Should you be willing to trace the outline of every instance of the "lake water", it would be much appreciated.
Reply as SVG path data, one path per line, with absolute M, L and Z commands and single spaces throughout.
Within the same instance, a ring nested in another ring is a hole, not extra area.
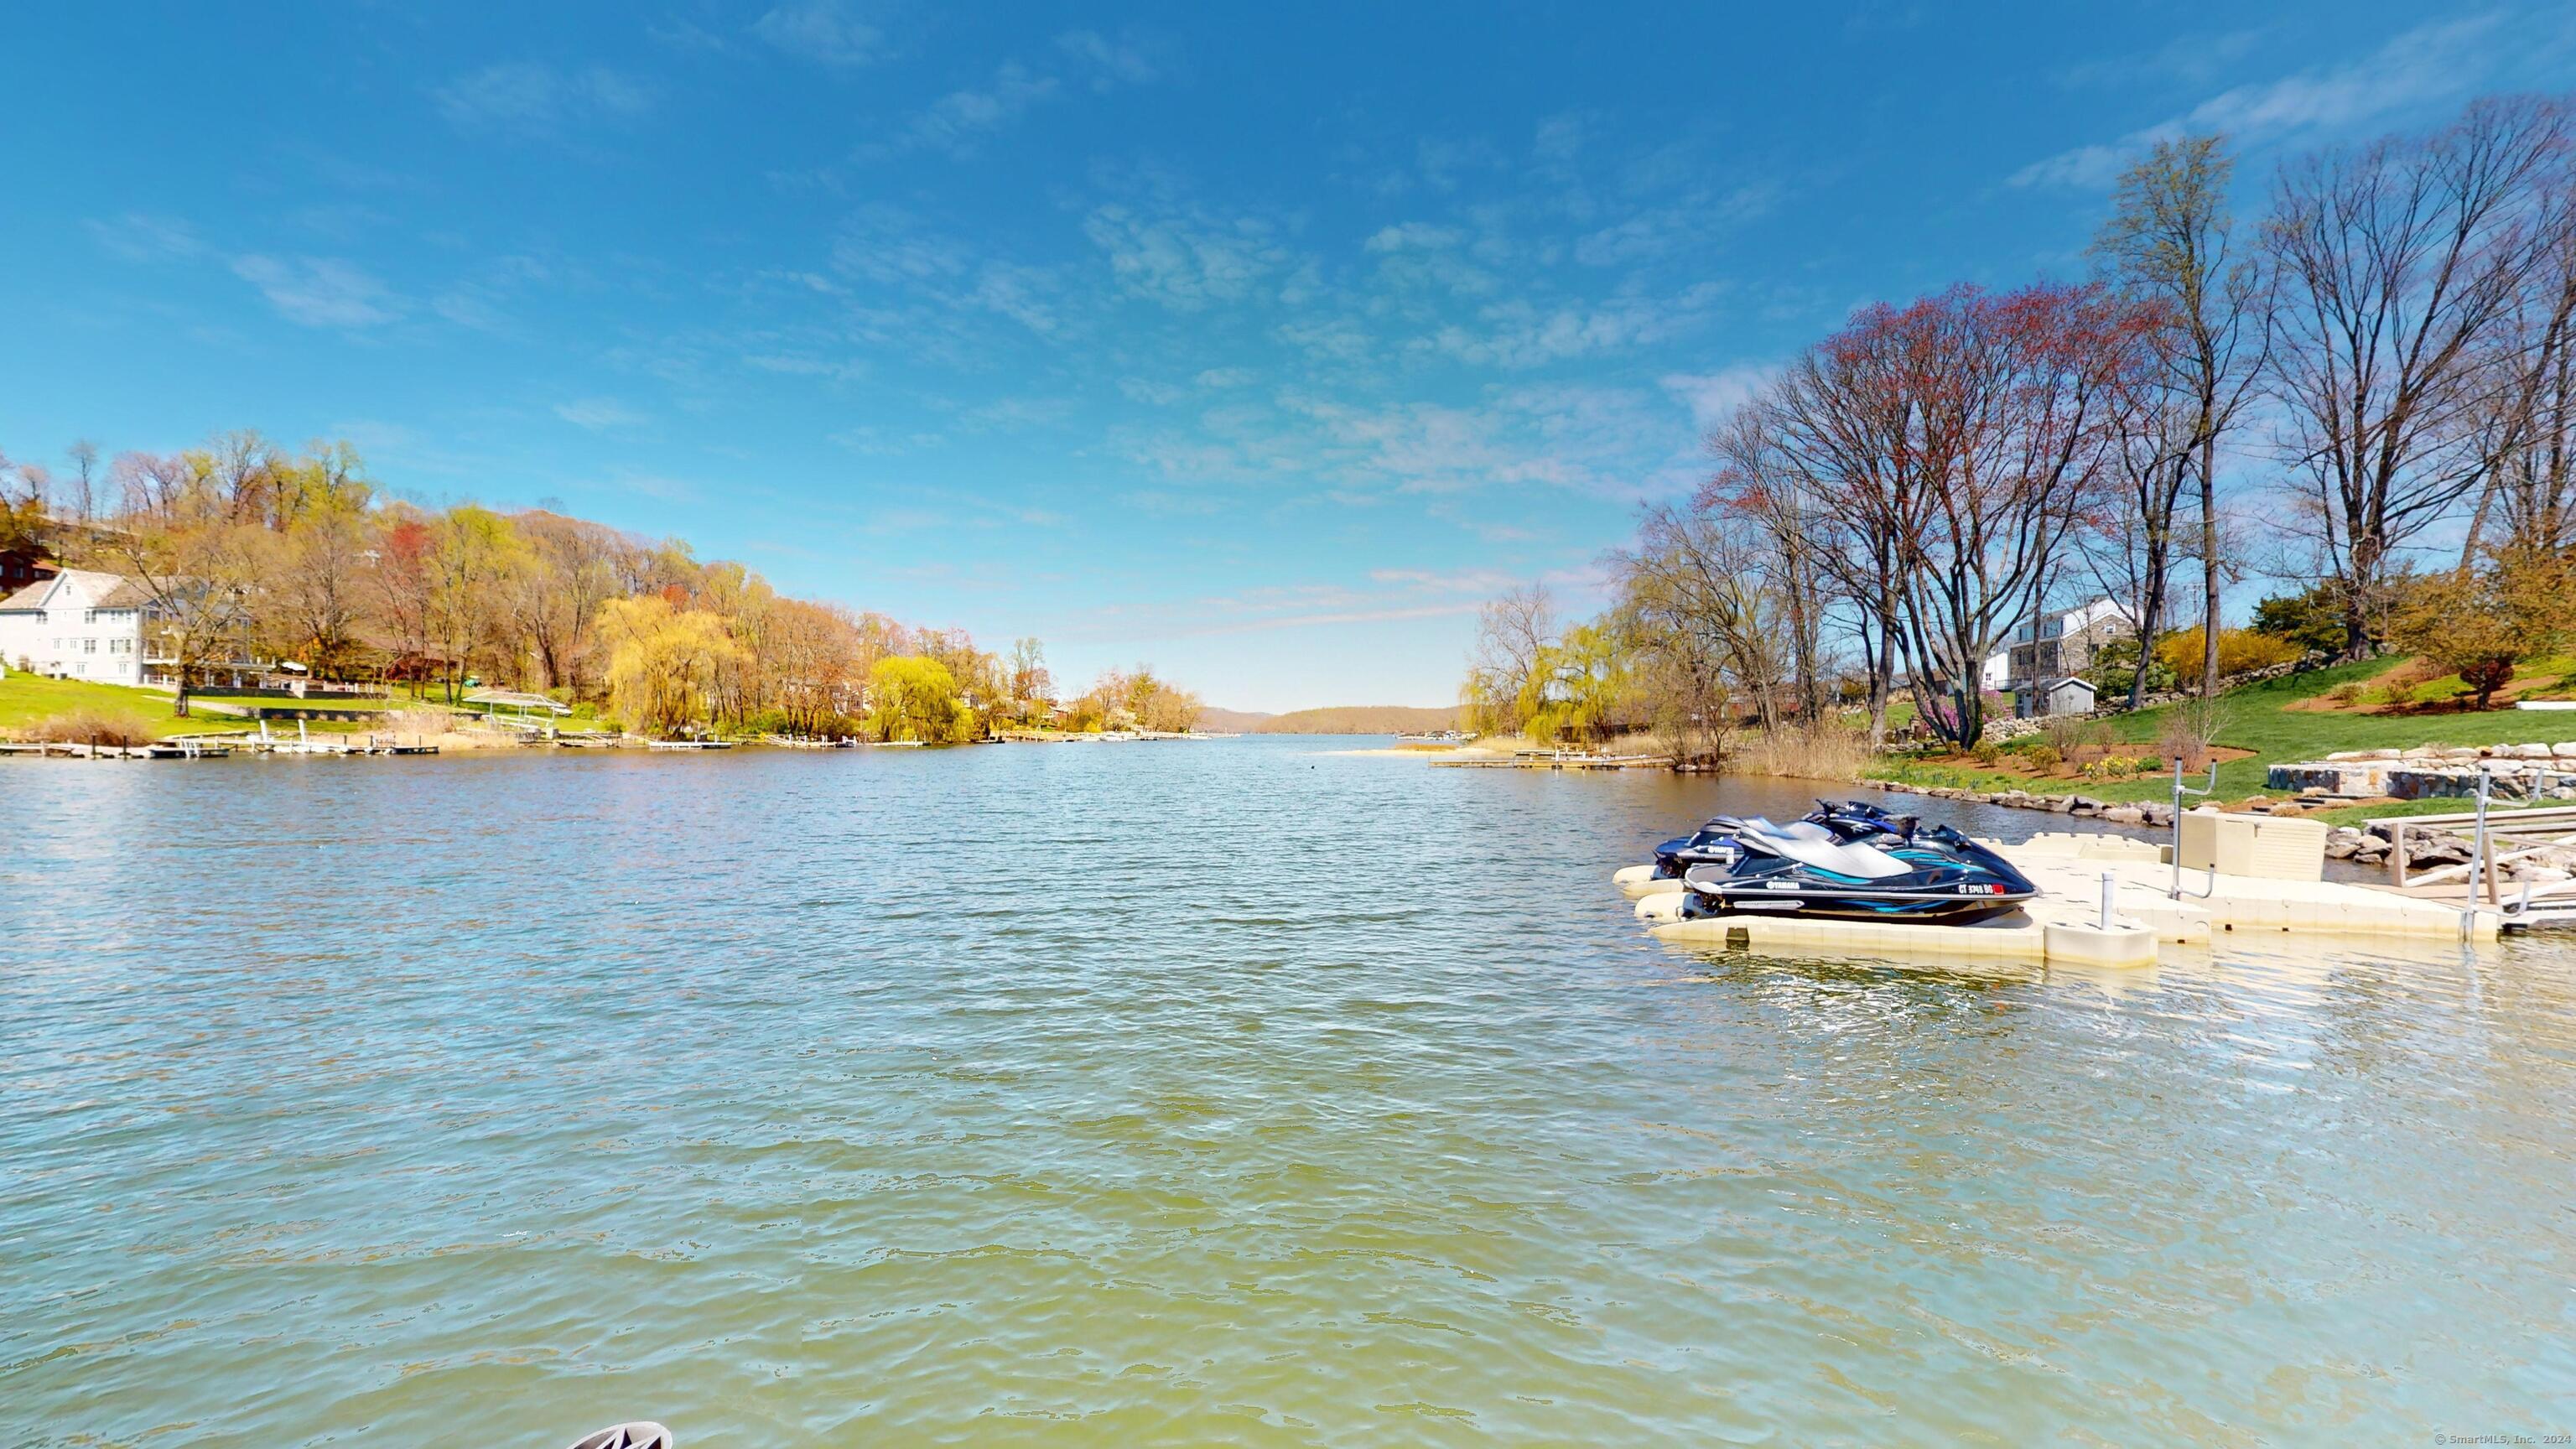
M 521 1445 L 549 1449 L 623 1417 L 661 1418 L 688 1449 L 775 1445 L 2341 1443 L 2576 1429 L 2576 950 L 2561 942 L 2399 960 L 2242 952 L 2125 975 L 1689 957 L 1654 944 L 1606 878 L 1715 807 L 1796 812 L 1799 793 L 1774 783 L 1435 769 L 1304 739 L 1123 746 L 167 764 L 0 763 L 0 1445 Z M 2018 835 L 2050 818 L 1966 809 L 1948 818 Z

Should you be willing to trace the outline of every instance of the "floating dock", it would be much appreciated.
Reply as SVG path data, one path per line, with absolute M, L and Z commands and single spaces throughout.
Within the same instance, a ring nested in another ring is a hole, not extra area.
M 2152 964 L 2165 947 L 2201 947 L 2232 939 L 2286 936 L 2333 943 L 2495 941 L 2507 921 L 2505 913 L 2410 897 L 2385 888 L 2336 882 L 2256 878 L 2185 869 L 2178 899 L 2166 848 L 2120 836 L 2048 834 L 2016 846 L 1986 841 L 2042 890 L 2022 909 L 1972 925 L 1937 925 L 1739 912 L 1684 921 L 1680 881 L 1652 879 L 1652 866 L 1628 866 L 1612 879 L 1658 939 L 1679 945 L 1747 949 L 1790 955 L 1820 954 L 2130 965 Z

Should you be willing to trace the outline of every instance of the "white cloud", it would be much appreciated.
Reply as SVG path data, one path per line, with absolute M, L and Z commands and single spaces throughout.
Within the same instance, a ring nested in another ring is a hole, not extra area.
M 192 228 L 182 221 L 129 211 L 111 221 L 89 220 L 84 225 L 101 247 L 123 260 L 140 263 L 191 258 L 205 250 Z
M 1363 245 L 1367 252 L 1388 253 L 1407 249 L 1430 250 L 1453 248 L 1460 244 L 1462 236 L 1456 229 L 1420 222 L 1408 222 L 1386 227 L 1369 237 Z
M 1524 298 L 1514 298 L 1479 309 L 1480 328 L 1448 324 L 1415 344 L 1472 364 L 1518 369 L 1670 338 L 1702 325 L 1723 283 L 1699 283 L 1670 298 L 1616 297 L 1596 303 L 1568 303 L 1544 308 Z
M 963 155 L 976 141 L 1009 125 L 1032 106 L 1054 95 L 1058 82 L 1052 77 L 1033 74 L 1016 62 L 1004 62 L 987 86 L 957 90 L 941 98 L 882 140 L 860 147 L 862 157 L 885 157 L 919 149 L 934 149 L 953 155 Z
M 1196 376 L 1195 381 L 1201 388 L 1216 389 L 1233 389 L 1248 386 L 1255 380 L 1255 375 L 1250 369 L 1239 367 L 1223 367 L 1204 370 Z
M 968 264 L 961 244 L 933 233 L 919 219 L 902 208 L 876 202 L 852 212 L 833 243 L 832 256 L 836 268 L 878 283 L 917 283 L 934 277 L 962 275 Z
M 1050 334 L 1058 330 L 1059 318 L 1047 298 L 1055 288 L 1054 276 L 1043 269 L 1007 262 L 993 262 L 984 266 L 971 297 L 975 304 L 1021 323 L 1035 333 Z
M 1767 185 L 1747 185 L 1722 194 L 1694 193 L 1672 204 L 1644 209 L 1613 225 L 1590 233 L 1575 241 L 1574 260 L 1589 266 L 1624 266 L 1657 259 L 1706 240 L 1714 234 L 1762 215 L 1774 205 L 1777 189 Z
M 2158 141 L 2193 134 L 2226 134 L 2242 146 L 2302 134 L 2346 130 L 2408 107 L 2474 90 L 2492 68 L 2493 58 L 2483 43 L 2498 30 L 2500 16 L 2489 15 L 2426 25 L 2402 34 L 2360 61 L 2228 90 L 2177 116 L 2133 132 L 2113 143 L 2080 145 L 2024 167 L 2009 178 L 2009 185 L 2108 188 L 2131 162 Z
M 1095 91 L 1106 92 L 1120 85 L 1143 85 L 1152 83 L 1159 77 L 1159 67 L 1135 44 L 1128 42 L 1112 42 L 1092 30 L 1067 32 L 1057 37 L 1058 47 L 1091 77 L 1090 84 Z
M 1659 379 L 1660 387 L 1690 408 L 1694 426 L 1703 436 L 1714 431 L 1727 417 L 1754 397 L 1778 375 L 1779 368 L 1770 364 L 1738 364 L 1710 374 L 1670 374 Z
M 1188 396 L 1187 389 L 1165 382 L 1136 377 L 1120 378 L 1117 385 L 1122 394 L 1134 401 L 1156 406 L 1168 406 Z
M 648 419 L 612 398 L 594 397 L 557 404 L 552 411 L 565 421 L 594 432 L 631 428 L 644 424 Z
M 756 36 L 781 51 L 831 67 L 852 68 L 870 65 L 886 57 L 885 37 L 879 28 L 858 18 L 841 0 L 794 0 L 767 11 L 751 28 Z
M 1199 311 L 1213 304 L 1240 301 L 1253 296 L 1261 281 L 1288 266 L 1292 254 L 1274 239 L 1269 224 L 1248 218 L 1228 222 L 1192 216 L 1149 217 L 1114 203 L 1094 210 L 1085 221 L 1085 233 L 1108 258 L 1113 275 L 1126 291 L 1181 311 Z
M 590 121 L 631 119 L 651 108 L 652 94 L 641 84 L 607 68 L 594 66 L 569 74 L 532 62 L 503 62 L 463 75 L 430 92 L 449 123 L 468 130 L 510 130 L 539 133 Z
M 358 328 L 394 321 L 401 313 L 401 303 L 381 283 L 352 263 L 337 258 L 276 258 L 247 254 L 232 263 L 233 273 L 258 288 L 268 302 L 290 321 L 313 327 Z

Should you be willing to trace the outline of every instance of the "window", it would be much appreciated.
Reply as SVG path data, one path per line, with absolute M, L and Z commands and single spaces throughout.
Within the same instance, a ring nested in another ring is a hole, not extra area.
M 82 652 L 86 654 L 96 654 L 98 641 L 95 637 L 87 637 L 82 640 L 83 648 Z
M 130 638 L 114 638 L 109 641 L 111 654 L 130 654 L 134 652 L 135 641 Z

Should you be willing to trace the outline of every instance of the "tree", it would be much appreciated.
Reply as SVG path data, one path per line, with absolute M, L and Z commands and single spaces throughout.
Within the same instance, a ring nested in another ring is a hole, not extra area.
M 1475 645 L 1461 699 L 1469 726 L 1488 733 L 1512 734 L 1523 728 L 1528 718 L 1520 703 L 1545 649 L 1556 641 L 1553 603 L 1543 584 L 1513 589 L 1480 609 Z
M 2560 554 L 2517 548 L 2492 555 L 2490 568 L 2417 580 L 2391 622 L 2389 643 L 2456 672 L 2474 694 L 2474 709 L 2487 710 L 2496 691 L 2509 682 L 2520 659 L 2564 645 L 2576 632 L 2576 614 L 2566 602 L 2576 596 L 2576 562 Z
M 2308 532 L 2344 597 L 2343 654 L 2360 658 L 2376 648 L 2375 622 L 2392 604 L 2388 589 L 2404 548 L 2447 519 L 2479 488 L 2494 459 L 2475 422 L 2491 405 L 2495 372 L 2479 366 L 2481 348 L 2510 322 L 2529 285 L 2563 239 L 2567 121 L 2563 104 L 2533 99 L 2488 99 L 2474 103 L 2458 123 L 2427 139 L 2384 139 L 2356 150 L 2331 152 L 2284 167 L 2263 244 L 2277 283 L 2269 384 L 2282 416 L 2284 460 L 2305 479 Z
M 895 656 L 879 660 L 868 673 L 869 729 L 881 740 L 935 743 L 960 742 L 972 738 L 973 716 L 958 700 L 956 682 L 948 668 L 936 660 L 920 656 Z
M 460 685 L 473 660 L 505 637 L 510 582 L 528 562 L 527 548 L 510 520 L 488 509 L 461 504 L 440 515 L 432 527 L 433 550 L 428 557 L 427 636 L 441 655 L 448 703 L 456 703 Z M 515 677 L 518 660 L 507 659 L 503 661 Z
M 2114 433 L 2110 423 L 2144 358 L 2140 311 L 2099 288 L 2040 285 L 1996 295 L 1963 285 L 1903 307 L 1873 305 L 1793 364 L 1775 388 L 1769 408 L 1782 455 L 1816 496 L 1842 546 L 1838 563 L 1876 632 L 1871 704 L 1873 744 L 1883 737 L 1888 675 L 1897 649 L 1909 660 L 1921 715 L 1961 743 L 1974 743 L 1983 728 L 1983 661 L 2045 601 L 2063 569 L 2066 538 L 2097 497 Z M 1935 689 L 1949 698 L 1948 709 L 1934 708 Z
M 1024 723 L 1044 723 L 1046 711 L 1052 706 L 1054 689 L 1052 677 L 1045 664 L 1042 642 L 1034 637 L 1021 637 L 1013 643 L 1009 666 L 1009 690 L 1018 718 Z
M 1765 733 L 1777 729 L 1784 683 L 1792 668 L 1794 633 L 1782 595 L 1768 582 L 1759 560 L 1761 550 L 1708 515 L 1656 505 L 1645 510 L 1637 548 L 1612 554 L 1629 633 L 1655 665 L 1642 674 L 1660 688 L 1678 688 L 1686 702 L 1646 700 L 1649 714 L 1670 720 L 1667 729 L 1680 730 L 1675 714 L 1696 713 L 1706 701 L 1731 694 L 1729 680 L 1749 697 Z
M 1543 742 L 1571 739 L 1580 742 L 1596 741 L 1622 720 L 1631 682 L 1626 651 L 1613 621 L 1599 621 L 1571 627 L 1558 643 L 1542 648 L 1518 701 L 1519 713 L 1531 738 Z
M 358 634 L 369 604 L 366 576 L 377 539 L 361 504 L 344 499 L 313 505 L 267 552 L 266 585 L 260 604 L 267 630 L 280 657 L 296 658 L 322 678 L 344 677 L 354 663 Z
M 739 658 L 740 646 L 730 637 L 720 616 L 705 611 L 681 608 L 659 594 L 645 594 L 615 601 L 603 609 L 599 626 L 610 650 L 608 677 L 612 706 L 629 729 L 655 738 L 669 738 L 695 729 L 710 718 L 709 699 L 719 668 Z
M 236 522 L 228 498 L 198 458 L 126 454 L 115 465 L 124 498 L 114 527 L 98 530 L 84 547 L 84 561 L 130 577 L 146 597 L 148 657 L 170 665 L 177 712 L 185 713 L 187 697 L 203 679 L 208 663 L 239 650 L 251 633 L 253 592 L 259 586 L 266 539 L 258 525 Z
M 2188 479 L 2197 477 L 2204 620 L 2217 623 L 2222 587 L 2218 487 L 2218 451 L 2256 391 L 2271 338 L 2259 256 L 2236 249 L 2227 192 L 2234 165 L 2219 136 L 2162 140 L 2121 178 L 2112 213 L 2094 244 L 2116 286 L 2145 308 L 2155 365 L 2146 375 L 2122 452 L 2131 531 L 2126 552 L 2136 563 L 2130 586 L 2139 635 L 2154 638 L 2167 620 L 2167 571 L 2175 556 L 2177 504 Z M 2201 687 L 2205 696 L 2217 689 L 2218 665 L 2214 651 L 2202 661 Z M 2130 705 L 2137 707 L 2144 673 L 2133 681 Z

